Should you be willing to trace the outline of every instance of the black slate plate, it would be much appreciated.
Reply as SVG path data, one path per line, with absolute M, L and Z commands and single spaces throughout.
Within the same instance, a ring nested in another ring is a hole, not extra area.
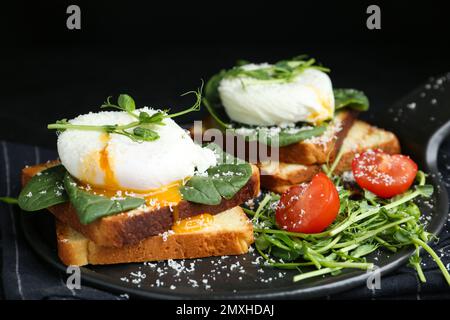
M 91 266 L 82 268 L 82 284 L 89 284 L 117 292 L 145 298 L 194 299 L 303 298 L 319 297 L 348 289 L 364 284 L 369 274 L 362 271 L 348 270 L 336 276 L 327 276 L 293 284 L 292 277 L 297 271 L 284 271 L 267 267 L 262 268 L 256 262 L 258 254 L 250 253 L 239 257 L 208 258 L 169 263 L 165 262 L 146 264 L 141 263 L 104 266 Z M 391 108 L 372 110 L 363 117 L 378 126 L 395 132 L 401 141 L 403 152 L 412 156 L 423 170 L 431 174 L 429 182 L 433 184 L 436 190 L 430 203 L 419 204 L 426 218 L 428 232 L 439 233 L 447 217 L 448 211 L 448 197 L 437 169 L 437 153 L 440 143 L 450 132 L 450 74 L 441 77 L 433 78 L 404 98 Z M 66 267 L 61 264 L 56 253 L 53 218 L 48 214 L 43 212 L 39 214 L 21 214 L 21 223 L 26 238 L 38 255 L 59 270 L 65 271 Z M 393 254 L 380 251 L 367 258 L 378 266 L 382 274 L 388 273 L 405 263 L 413 250 L 409 249 Z

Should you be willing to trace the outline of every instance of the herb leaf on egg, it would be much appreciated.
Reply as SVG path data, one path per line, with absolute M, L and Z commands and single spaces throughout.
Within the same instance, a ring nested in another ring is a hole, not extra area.
M 118 98 L 118 104 L 120 107 L 122 109 L 126 111 L 134 111 L 136 108 L 134 99 L 130 96 L 126 94 L 120 94 Z
M 112 103 L 110 96 L 101 106 L 101 108 L 113 108 L 127 113 L 135 120 L 127 124 L 121 125 L 116 124 L 98 125 L 83 125 L 73 124 L 65 119 L 57 121 L 47 126 L 48 129 L 58 130 L 59 132 L 70 129 L 107 132 L 106 133 L 123 135 L 137 142 L 152 141 L 159 139 L 159 135 L 153 126 L 161 126 L 165 125 L 163 121 L 167 118 L 174 118 L 192 112 L 200 110 L 202 97 L 202 86 L 196 91 L 190 91 L 182 95 L 195 94 L 196 100 L 192 106 L 180 112 L 169 114 L 167 109 L 163 111 L 159 110 L 152 114 L 142 111 L 138 114 L 135 113 L 136 107 L 134 99 L 130 96 L 126 94 L 122 94 L 118 96 L 117 104 Z
M 216 144 L 209 144 L 207 147 L 215 152 L 219 164 L 206 170 L 205 174 L 199 175 L 195 175 L 188 180 L 185 185 L 180 188 L 183 199 L 191 202 L 209 205 L 216 205 L 220 204 L 223 198 L 230 199 L 240 190 L 246 185 L 252 175 L 252 169 L 251 165 L 226 153 Z
M 88 224 L 100 218 L 118 213 L 135 209 L 144 204 L 145 202 L 144 198 L 126 197 L 118 199 L 109 198 L 105 196 L 97 195 L 84 190 L 79 187 L 75 180 L 71 177 L 69 173 L 66 173 L 64 177 L 64 185 L 71 203 L 75 209 L 82 224 Z
M 288 82 L 294 79 L 300 73 L 309 68 L 317 69 L 325 72 L 329 72 L 329 69 L 318 64 L 314 58 L 310 58 L 306 55 L 300 55 L 288 60 L 283 60 L 271 65 L 253 70 L 247 70 L 241 66 L 250 62 L 246 61 L 241 61 L 234 67 L 228 70 L 222 70 L 218 73 L 212 76 L 205 86 L 205 99 L 214 106 L 220 102 L 220 98 L 218 92 L 218 88 L 222 79 L 226 78 L 241 77 L 248 77 L 263 81 L 282 83 Z
M 35 211 L 69 201 L 63 184 L 63 180 L 66 170 L 61 164 L 53 167 L 46 169 L 32 177 L 22 190 L 18 198 L 18 204 L 20 208 L 26 211 Z

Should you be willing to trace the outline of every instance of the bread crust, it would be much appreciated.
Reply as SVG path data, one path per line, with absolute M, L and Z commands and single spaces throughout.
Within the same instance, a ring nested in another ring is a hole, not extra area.
M 305 141 L 279 148 L 279 162 L 292 163 L 305 165 L 320 164 L 326 163 L 328 159 L 332 161 L 342 144 L 357 116 L 356 111 L 344 111 L 336 116 L 341 122 L 341 128 L 331 140 L 324 144 L 316 144 Z
M 83 236 L 65 224 L 57 220 L 56 225 L 58 252 L 60 258 L 65 265 L 110 264 L 164 260 L 171 259 L 186 259 L 213 256 L 234 255 L 247 253 L 250 245 L 254 242 L 252 225 L 240 207 L 235 207 L 217 215 L 218 220 L 233 219 L 235 225 L 227 227 L 225 222 L 216 222 L 212 229 L 190 233 L 173 234 L 162 236 L 155 236 L 144 239 L 137 243 L 119 248 L 99 245 Z
M 357 120 L 352 127 L 349 132 L 346 139 L 342 142 L 343 154 L 334 172 L 338 174 L 351 170 L 351 164 L 355 155 L 369 149 L 380 149 L 389 154 L 397 154 L 401 152 L 400 144 L 398 138 L 392 133 L 382 129 L 372 126 L 365 122 Z M 306 166 L 298 164 L 292 164 L 280 162 L 276 168 L 266 172 L 267 165 L 263 164 L 258 164 L 261 171 L 261 187 L 277 193 L 282 193 L 294 185 L 310 181 L 315 174 L 321 171 L 321 166 L 317 165 L 312 165 Z
M 219 205 L 213 206 L 192 203 L 187 201 L 183 200 L 176 206 L 159 208 L 146 211 L 140 210 L 134 210 L 113 215 L 108 217 L 104 217 L 86 225 L 81 224 L 76 211 L 70 203 L 65 203 L 53 206 L 48 209 L 59 221 L 69 226 L 79 232 L 92 241 L 103 246 L 121 247 L 137 243 L 143 239 L 160 234 L 171 229 L 176 215 L 181 219 L 207 212 L 214 215 L 236 206 L 256 196 L 259 192 L 260 185 L 259 174 L 259 170 L 256 166 L 252 165 L 252 176 L 244 187 L 231 199 L 223 199 Z M 47 168 L 59 163 L 55 161 L 22 169 L 22 182 L 24 186 L 31 178 L 35 174 Z
M 279 158 L 279 162 L 300 164 L 304 165 L 321 164 L 325 163 L 329 159 L 333 159 L 357 117 L 358 112 L 350 110 L 351 111 L 339 111 L 335 116 L 336 120 L 340 121 L 340 129 L 330 140 L 325 143 L 314 143 L 307 140 L 296 143 L 286 146 L 278 148 Z M 264 144 L 255 141 L 249 142 L 245 141 L 241 136 L 227 134 L 222 137 L 222 141 L 214 141 L 223 146 L 228 153 L 252 163 L 263 162 L 271 159 L 271 148 Z M 202 130 L 218 127 L 215 122 L 210 116 L 203 121 Z M 238 150 L 239 146 L 245 146 L 245 151 L 244 156 L 241 156 L 242 150 Z M 251 150 L 257 155 L 256 159 L 250 158 Z M 189 131 L 194 138 L 194 128 L 192 126 Z M 261 148 L 265 148 L 266 152 L 260 152 Z M 234 143 L 230 143 L 230 140 L 234 140 Z M 231 151 L 230 146 L 234 147 Z M 267 154 L 267 157 L 262 156 Z
M 292 185 L 304 182 L 311 180 L 313 176 L 321 171 L 321 166 L 317 165 L 302 166 L 302 168 L 293 172 L 289 174 L 283 174 L 280 169 L 277 172 L 273 172 L 269 174 L 264 174 L 263 169 L 261 169 L 261 185 L 265 188 L 271 190 L 281 185 Z M 282 162 L 280 165 L 283 166 Z

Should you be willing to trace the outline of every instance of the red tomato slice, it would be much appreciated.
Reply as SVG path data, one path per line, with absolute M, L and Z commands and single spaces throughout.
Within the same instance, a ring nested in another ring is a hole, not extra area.
M 358 185 L 362 188 L 370 191 L 380 197 L 385 198 L 389 198 L 402 193 L 408 190 L 412 184 L 416 176 L 418 169 L 417 164 L 407 156 L 399 154 L 390 155 L 380 150 L 369 150 L 352 159 L 352 168 L 353 174 Z
M 310 183 L 292 187 L 282 194 L 279 204 L 276 211 L 276 221 L 279 227 L 287 231 L 306 233 L 317 233 L 322 231 L 330 225 L 335 219 L 339 211 L 340 203 L 338 193 L 334 184 L 324 173 L 319 173 L 315 175 Z

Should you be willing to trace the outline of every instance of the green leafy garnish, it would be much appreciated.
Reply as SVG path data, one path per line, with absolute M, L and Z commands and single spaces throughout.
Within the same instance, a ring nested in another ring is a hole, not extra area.
M 310 234 L 291 232 L 279 229 L 275 220 L 275 211 L 280 197 L 272 193 L 266 194 L 256 211 L 245 208 L 244 211 L 251 217 L 254 224 L 255 238 L 255 246 L 257 250 L 270 266 L 286 269 L 298 269 L 301 273 L 293 278 L 294 282 L 327 274 L 336 274 L 343 269 L 350 268 L 368 270 L 373 269 L 373 263 L 366 259 L 367 255 L 380 248 L 394 252 L 406 246 L 414 246 L 416 249 L 409 262 L 416 269 L 421 280 L 426 281 L 421 266 L 420 251 L 421 247 L 434 259 L 450 286 L 450 275 L 440 259 L 427 243 L 436 236 L 426 231 L 420 219 L 421 215 L 420 209 L 413 201 L 419 198 L 429 198 L 433 192 L 433 186 L 425 184 L 425 174 L 419 170 L 417 177 L 418 185 L 403 194 L 391 199 L 382 199 L 371 193 L 366 191 L 362 198 L 355 198 L 356 193 L 351 190 L 345 189 L 339 177 L 330 174 L 338 190 L 341 204 L 338 216 L 334 222 L 324 231 L 320 233 Z
M 86 130 L 90 130 L 123 135 L 137 142 L 152 141 L 159 139 L 159 134 L 154 130 L 156 125 L 157 126 L 165 125 L 163 120 L 167 118 L 172 118 L 183 115 L 187 113 L 200 110 L 202 93 L 202 87 L 196 91 L 190 91 L 184 94 L 194 94 L 196 97 L 196 102 L 190 107 L 180 112 L 172 114 L 168 114 L 167 111 L 158 111 L 152 114 L 142 111 L 138 114 L 135 113 L 136 107 L 134 99 L 130 96 L 126 94 L 120 94 L 117 100 L 117 104 L 112 103 L 110 96 L 101 106 L 101 108 L 112 108 L 126 112 L 136 120 L 124 125 L 119 125 L 115 124 L 98 126 L 94 125 L 80 125 L 72 124 L 65 119 L 56 122 L 48 125 L 48 129 L 54 129 L 59 131 L 63 131 L 69 129 Z
M 105 196 L 97 195 L 82 189 L 78 186 L 75 180 L 71 177 L 69 173 L 66 173 L 64 177 L 64 186 L 67 192 L 70 202 L 75 209 L 82 224 L 88 224 L 98 219 L 103 217 L 137 208 L 145 203 L 144 198 L 125 197 L 118 199 L 109 198 Z
M 229 155 L 224 155 L 222 150 L 216 145 L 211 144 L 208 147 L 214 151 L 219 160 L 217 165 L 208 169 L 203 175 L 195 175 L 188 180 L 185 185 L 180 188 L 183 199 L 191 202 L 212 205 L 216 205 L 220 204 L 223 198 L 227 199 L 231 199 L 241 188 L 245 186 L 252 175 L 252 169 L 250 164 L 238 160 Z
M 307 124 L 301 123 L 297 123 L 294 128 L 278 128 L 278 132 L 274 132 L 276 128 L 272 127 L 251 126 L 239 123 L 232 122 L 224 113 L 224 109 L 221 103 L 218 89 L 222 80 L 226 78 L 246 77 L 267 83 L 282 83 L 291 81 L 306 69 L 312 68 L 327 72 L 330 70 L 317 64 L 315 60 L 303 55 L 287 60 L 283 60 L 271 65 L 259 68 L 255 70 L 247 70 L 241 66 L 248 63 L 246 60 L 239 63 L 234 67 L 228 70 L 222 70 L 210 78 L 206 84 L 205 89 L 205 95 L 202 102 L 220 129 L 227 130 L 244 137 L 248 141 L 258 141 L 272 146 L 275 139 L 280 147 L 290 145 L 323 134 L 326 129 L 327 123 L 323 123 L 313 128 L 306 128 Z M 362 111 L 368 110 L 369 105 L 368 99 L 363 92 L 353 89 L 334 89 L 336 110 L 346 107 Z
M 8 204 L 18 204 L 18 199 L 16 198 L 5 196 L 4 197 L 0 197 L 0 202 L 2 202 Z
M 134 111 L 136 107 L 135 108 L 135 103 L 133 98 L 130 96 L 126 94 L 120 94 L 118 100 L 118 104 L 120 108 L 126 111 Z
M 228 123 L 221 119 L 217 112 L 218 111 L 209 104 L 208 100 L 204 99 L 203 102 L 210 114 L 222 130 L 241 136 L 247 141 L 258 141 L 270 146 L 276 144 L 281 147 L 296 143 L 313 137 L 322 135 L 327 128 L 328 123 L 324 123 L 315 127 L 310 127 L 304 124 L 299 126 L 282 128 L 278 127 L 272 127 L 250 126 L 240 124 Z
M 32 177 L 22 190 L 18 198 L 18 204 L 20 208 L 26 211 L 35 211 L 68 201 L 68 198 L 63 185 L 63 178 L 66 172 L 65 168 L 61 164 L 53 167 L 46 169 Z
M 345 107 L 360 111 L 367 111 L 369 108 L 369 101 L 366 95 L 361 91 L 354 89 L 334 89 L 335 105 L 335 110 L 341 109 Z
M 227 78 L 246 77 L 261 81 L 276 83 L 290 82 L 298 75 L 308 68 L 318 69 L 325 72 L 329 72 L 329 69 L 316 64 L 316 60 L 305 55 L 301 55 L 288 60 L 283 60 L 271 65 L 259 68 L 255 70 L 247 70 L 241 66 L 249 63 L 246 61 L 242 61 L 236 66 L 228 70 L 222 70 L 218 73 L 210 78 L 205 87 L 205 98 L 209 103 L 214 104 L 220 103 L 220 98 L 218 92 L 218 88 L 222 79 Z
M 299 127 L 288 127 L 284 128 L 276 127 L 245 127 L 229 129 L 229 131 L 241 136 L 245 138 L 246 141 L 258 141 L 267 145 L 277 145 L 281 147 L 296 143 L 313 137 L 322 135 L 326 130 L 328 124 L 325 123 L 314 127 L 307 126 Z

